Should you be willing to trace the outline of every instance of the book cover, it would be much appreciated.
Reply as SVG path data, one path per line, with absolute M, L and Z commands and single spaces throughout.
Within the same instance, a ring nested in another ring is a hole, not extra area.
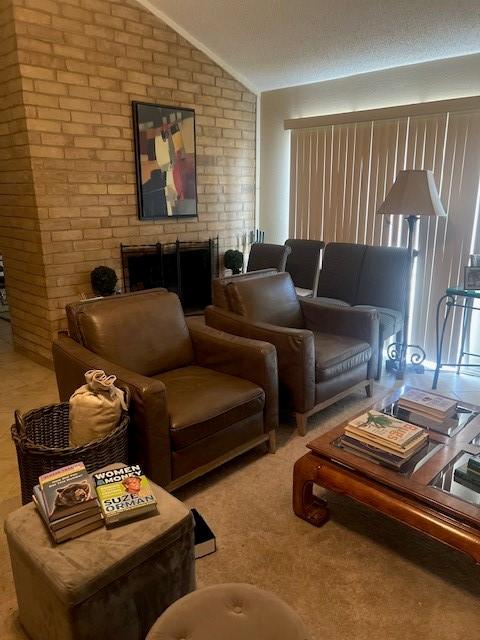
M 480 455 L 476 455 L 478 456 L 474 456 L 470 457 L 467 464 L 468 468 L 476 472 L 480 473 Z
M 363 432 L 354 428 L 347 427 L 344 433 L 349 436 L 357 440 L 374 446 L 384 451 L 393 453 L 398 456 L 403 458 L 407 457 L 410 453 L 428 440 L 428 437 L 426 432 L 420 434 L 403 447 L 389 442 L 368 433 Z
M 84 464 L 80 462 L 60 468 L 52 472 L 44 474 L 39 477 L 39 485 L 43 495 L 45 508 L 49 521 L 54 521 L 65 516 L 85 510 L 97 504 L 95 488 L 89 475 L 85 468 Z
M 52 537 L 57 544 L 80 536 L 103 526 L 103 520 L 100 513 L 99 513 L 94 516 L 74 525 L 63 528 L 57 531 L 50 531 Z
M 471 491 L 475 491 L 475 493 L 480 493 L 480 484 L 475 484 L 475 483 L 468 480 L 462 476 L 457 474 L 455 468 L 455 472 L 454 476 L 455 482 L 457 482 L 463 486 L 461 487 L 466 487 Z
M 432 409 L 428 409 L 416 404 L 408 402 L 401 402 L 401 399 L 399 399 L 398 404 L 399 407 L 415 412 L 436 421 L 440 422 L 445 419 L 450 418 L 454 418 L 456 414 L 456 409 L 455 406 L 452 410 L 445 413 L 443 412 L 437 412 Z
M 197 559 L 215 552 L 216 550 L 216 539 L 214 534 L 204 519 L 195 508 L 190 509 L 194 519 L 195 558 Z
M 61 529 L 66 526 L 86 519 L 96 514 L 101 514 L 100 508 L 97 501 L 88 509 L 59 518 L 53 521 L 50 521 L 47 514 L 44 498 L 39 485 L 35 485 L 32 497 L 36 507 L 43 520 L 52 531 L 55 531 Z
M 398 469 L 408 461 L 404 458 L 400 457 L 393 453 L 387 452 L 371 445 L 355 439 L 347 435 L 341 437 L 342 447 L 351 450 L 355 453 L 359 452 L 364 453 L 366 457 L 370 458 L 371 457 L 382 462 L 391 467 Z
M 458 418 L 454 417 L 440 418 L 421 412 L 398 405 L 396 412 L 398 418 L 427 429 L 436 431 L 447 435 L 451 435 L 455 429 L 459 426 L 460 422 Z
M 407 454 L 398 454 L 395 452 L 385 450 L 368 442 L 362 441 L 345 434 L 341 439 L 342 444 L 359 451 L 363 452 L 392 466 L 399 469 L 414 456 L 427 445 L 427 441 L 423 440 L 419 441 L 416 446 L 412 448 Z
M 423 429 L 419 427 L 403 421 L 393 416 L 389 415 L 373 410 L 368 412 L 349 422 L 345 430 L 351 430 L 369 435 L 389 444 L 404 448 L 412 441 L 419 437 L 421 434 L 425 433 Z
M 427 392 L 423 390 L 412 388 L 404 392 L 398 401 L 400 406 L 415 408 L 428 414 L 444 417 L 449 417 L 455 413 L 457 405 L 457 401 L 449 398 Z
M 480 470 L 475 469 L 477 468 L 473 468 L 467 464 L 467 468 L 468 474 L 470 474 L 472 476 L 480 479 Z
M 147 477 L 143 474 L 140 465 L 133 465 L 96 473 L 93 476 L 101 509 L 107 525 L 143 515 L 157 510 L 156 499 L 152 492 Z
M 386 453 L 390 453 L 400 458 L 405 459 L 410 456 L 427 442 L 428 442 L 428 438 L 423 434 L 414 440 L 410 442 L 406 448 L 399 447 L 395 445 L 386 443 L 368 435 L 349 431 L 345 431 L 344 435 L 349 437 L 356 441 L 376 448 Z
M 35 504 L 42 517 L 42 519 L 54 541 L 58 543 L 77 537 L 88 531 L 90 531 L 103 526 L 103 518 L 100 511 L 89 510 L 81 513 L 82 518 L 73 522 L 63 523 L 62 528 L 52 527 L 44 515 L 37 498 L 34 494 L 32 497 Z
M 463 465 L 456 468 L 454 472 L 454 476 L 455 480 L 459 481 L 459 479 L 469 482 L 474 485 L 480 490 L 480 474 L 478 474 L 469 469 L 467 465 Z

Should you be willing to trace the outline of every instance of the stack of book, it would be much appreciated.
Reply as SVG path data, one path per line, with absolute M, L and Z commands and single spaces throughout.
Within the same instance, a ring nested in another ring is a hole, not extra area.
M 79 462 L 39 476 L 39 484 L 34 487 L 33 500 L 54 541 L 58 543 L 74 538 L 104 525 L 94 485 L 83 463 Z
M 372 410 L 347 423 L 341 441 L 342 447 L 346 449 L 392 468 L 399 470 L 418 452 L 428 443 L 428 434 L 424 429 L 394 417 L 377 411 Z
M 409 419 L 417 425 L 441 431 L 446 430 L 452 426 L 451 424 L 457 410 L 457 401 L 453 399 L 430 393 L 419 389 L 411 388 L 404 392 L 398 400 L 397 404 L 398 408 L 408 413 Z
M 93 478 L 101 509 L 106 526 L 115 525 L 127 520 L 152 514 L 157 512 L 157 501 L 148 480 L 139 465 L 133 465 L 94 473 Z
M 478 493 L 480 492 L 480 456 L 470 457 L 466 464 L 455 469 L 454 476 L 455 481 Z

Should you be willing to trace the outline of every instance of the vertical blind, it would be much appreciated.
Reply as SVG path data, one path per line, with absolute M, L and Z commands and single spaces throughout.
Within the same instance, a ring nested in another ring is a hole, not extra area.
M 479 221 L 480 189 L 480 109 L 472 111 L 454 111 L 430 115 L 408 116 L 386 119 L 294 129 L 291 134 L 290 219 L 289 234 L 293 237 L 392 246 L 407 246 L 407 225 L 401 216 L 380 216 L 375 214 L 401 169 L 429 169 L 433 171 L 441 199 L 448 218 L 419 218 L 414 241 L 419 253 L 415 261 L 411 319 L 411 339 L 425 347 L 428 360 L 435 358 L 435 315 L 437 302 L 447 287 L 463 282 L 463 267 L 468 264 L 469 253 L 480 253 L 480 225 Z M 456 361 L 461 331 L 461 310 L 456 309 L 444 344 L 444 358 L 451 362 Z

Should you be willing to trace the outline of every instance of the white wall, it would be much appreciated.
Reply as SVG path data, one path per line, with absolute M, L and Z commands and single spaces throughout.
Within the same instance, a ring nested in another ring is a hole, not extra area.
M 289 192 L 289 148 L 290 132 L 283 130 L 283 121 L 287 119 L 346 112 L 475 95 L 480 95 L 480 54 L 471 55 L 353 76 L 336 80 L 261 93 L 260 116 L 260 160 L 259 227 L 266 232 L 266 241 L 282 243 L 288 236 Z

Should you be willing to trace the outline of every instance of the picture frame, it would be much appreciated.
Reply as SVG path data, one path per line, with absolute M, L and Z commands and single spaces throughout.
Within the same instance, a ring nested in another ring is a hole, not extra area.
M 476 290 L 480 291 L 480 266 L 464 266 L 464 290 Z
M 195 113 L 194 109 L 132 101 L 137 192 L 138 216 L 140 220 L 173 219 L 198 217 L 197 205 Z

